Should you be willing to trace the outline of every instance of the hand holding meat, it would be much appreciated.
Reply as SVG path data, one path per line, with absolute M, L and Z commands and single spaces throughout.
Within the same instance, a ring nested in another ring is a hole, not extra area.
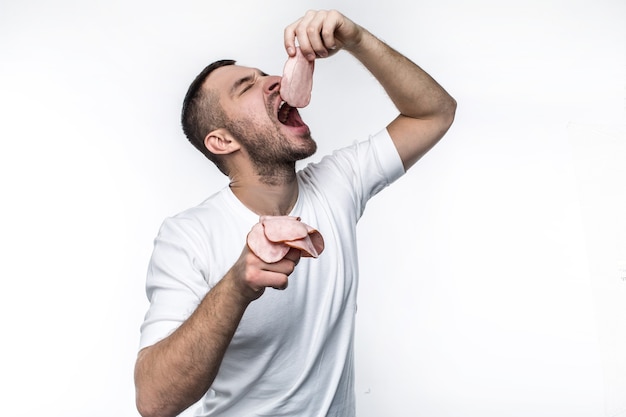
M 284 32 L 284 42 L 288 55 L 292 57 L 296 55 L 296 38 L 303 54 L 308 61 L 313 61 L 317 57 L 324 58 L 332 55 L 342 48 L 350 50 L 360 42 L 363 31 L 361 27 L 340 13 L 335 10 L 308 11 L 304 16 L 287 27 Z
M 301 108 L 306 107 L 310 102 L 312 87 L 315 57 L 327 57 L 335 53 L 342 48 L 349 48 L 357 44 L 361 37 L 362 31 L 360 27 L 337 11 L 330 11 L 310 11 L 303 17 L 286 28 L 284 33 L 285 47 L 288 53 L 289 57 L 284 67 L 280 90 L 281 98 L 291 106 Z M 296 47 L 296 38 L 299 45 Z
M 281 290 L 287 288 L 289 275 L 293 272 L 301 257 L 318 257 L 324 249 L 324 242 L 321 234 L 315 229 L 301 222 L 300 218 L 291 216 L 261 216 L 259 223 L 255 224 L 247 236 L 247 243 L 235 265 L 231 269 L 228 275 L 236 285 L 242 295 L 247 299 L 251 301 L 261 296 L 266 288 L 270 287 Z

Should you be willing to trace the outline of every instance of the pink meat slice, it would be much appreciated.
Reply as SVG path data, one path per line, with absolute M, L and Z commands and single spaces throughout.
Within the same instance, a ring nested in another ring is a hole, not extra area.
M 302 223 L 298 217 L 288 216 L 261 216 L 260 221 L 264 226 L 265 234 L 268 239 L 273 242 L 290 241 L 305 238 L 308 234 L 308 229 L 306 224 Z
M 271 241 L 266 238 L 263 224 L 259 222 L 253 226 L 247 237 L 247 242 L 248 246 L 253 253 L 267 263 L 272 263 L 277 262 L 286 256 L 290 248 L 290 247 L 285 244 L 277 243 Z
M 287 102 L 290 106 L 300 108 L 305 107 L 310 103 L 313 79 L 314 61 L 308 61 L 302 53 L 299 47 L 296 47 L 296 53 L 294 57 L 289 57 L 284 67 L 282 80 L 280 86 L 280 94 L 282 99 Z
M 317 258 L 322 252 L 324 248 L 324 242 L 320 232 L 315 229 L 301 222 L 299 217 L 287 216 L 261 216 L 259 223 L 254 225 L 247 237 L 247 243 L 252 252 L 264 261 L 268 263 L 272 263 L 277 262 L 284 258 L 291 248 L 295 248 L 301 250 L 301 256 Z

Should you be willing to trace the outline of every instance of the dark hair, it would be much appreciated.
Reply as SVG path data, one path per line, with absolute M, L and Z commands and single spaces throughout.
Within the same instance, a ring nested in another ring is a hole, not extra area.
M 210 152 L 204 144 L 204 140 L 207 134 L 213 130 L 225 126 L 226 122 L 226 117 L 220 105 L 218 95 L 213 91 L 204 91 L 202 85 L 211 72 L 218 68 L 229 65 L 234 65 L 236 61 L 232 60 L 220 60 L 212 63 L 203 69 L 196 77 L 190 85 L 183 101 L 181 116 L 181 122 L 183 131 L 189 141 L 193 145 L 218 167 L 222 172 L 226 174 L 225 169 L 221 160 L 218 156 Z

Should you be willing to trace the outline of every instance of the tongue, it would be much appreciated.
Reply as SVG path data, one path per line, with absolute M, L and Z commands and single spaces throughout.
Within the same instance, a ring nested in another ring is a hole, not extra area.
M 301 52 L 299 47 L 297 47 L 295 57 L 289 57 L 285 64 L 280 87 L 280 94 L 282 99 L 292 106 L 301 108 L 305 107 L 309 104 L 311 96 L 313 78 L 314 61 L 308 61 Z
M 295 108 L 290 108 L 289 111 L 288 115 L 286 119 L 283 124 L 294 127 L 302 126 L 303 122 L 301 118 L 297 109 Z

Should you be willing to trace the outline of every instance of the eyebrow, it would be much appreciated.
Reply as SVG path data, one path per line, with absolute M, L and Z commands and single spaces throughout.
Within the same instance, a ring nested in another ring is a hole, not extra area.
M 258 76 L 265 76 L 269 75 L 260 70 L 256 69 L 254 73 L 240 78 L 234 82 L 230 90 L 230 95 L 233 96 L 239 88 L 243 85 L 251 82 Z

